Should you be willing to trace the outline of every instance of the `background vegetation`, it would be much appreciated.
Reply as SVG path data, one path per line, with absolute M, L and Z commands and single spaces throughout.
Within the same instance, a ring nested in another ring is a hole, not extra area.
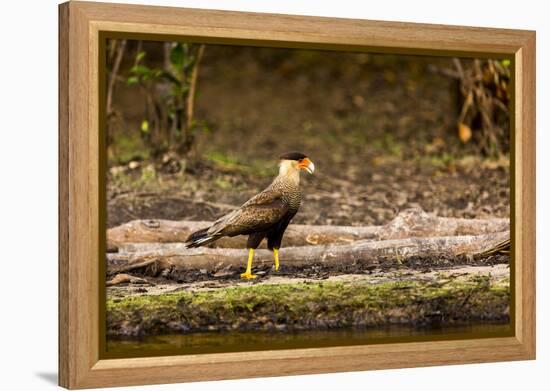
M 510 69 L 510 60 L 450 59 L 404 56 L 343 53 L 282 49 L 255 49 L 243 47 L 217 46 L 210 45 L 206 62 L 206 75 L 202 75 L 202 87 L 210 83 L 225 85 L 218 77 L 222 76 L 228 87 L 231 83 L 227 78 L 238 78 L 234 71 L 242 73 L 241 79 L 252 73 L 261 79 L 265 75 L 264 83 L 258 80 L 258 84 L 271 83 L 270 76 L 280 76 L 300 91 L 300 85 L 309 82 L 322 82 L 321 87 L 331 88 L 331 83 L 343 80 L 357 87 L 351 89 L 346 96 L 336 96 L 327 92 L 327 97 L 337 115 L 357 118 L 353 110 L 370 103 L 367 95 L 388 87 L 380 84 L 394 85 L 397 89 L 405 89 L 412 98 L 419 84 L 442 74 L 451 80 L 442 83 L 448 88 L 451 102 L 433 102 L 437 105 L 448 103 L 456 107 L 450 109 L 442 130 L 418 129 L 420 124 L 410 124 L 410 131 L 415 131 L 422 136 L 438 135 L 448 139 L 457 134 L 460 141 L 486 156 L 496 157 L 508 151 L 508 116 Z M 202 120 L 195 117 L 195 99 L 201 92 L 197 87 L 205 45 L 176 42 L 165 43 L 118 40 L 110 40 L 109 45 L 107 111 L 108 115 L 109 147 L 124 149 L 124 143 L 135 144 L 140 136 L 142 146 L 133 152 L 125 150 L 126 154 L 111 154 L 113 164 L 125 162 L 134 158 L 146 157 L 157 158 L 167 152 L 176 152 L 183 158 L 194 148 L 197 133 L 212 130 L 207 126 L 208 118 L 218 110 L 209 109 L 205 101 L 201 107 Z M 243 92 L 242 87 L 249 87 L 247 83 L 240 88 L 228 90 L 226 96 L 239 99 Z M 347 124 L 349 128 L 357 127 L 364 132 L 372 132 L 368 122 Z M 296 81 L 295 76 L 309 69 L 314 72 Z M 124 90 L 133 95 L 132 103 L 124 98 Z M 249 110 L 263 114 L 261 108 L 249 106 Z M 134 107 L 129 113 L 129 103 Z M 288 95 L 289 100 L 298 98 Z M 307 101 L 309 97 L 299 97 Z
M 111 41 L 108 46 L 108 86 L 107 91 L 109 178 L 109 226 L 138 218 L 199 219 L 210 220 L 262 189 L 276 171 L 275 157 L 288 150 L 302 150 L 311 156 L 318 168 L 318 175 L 310 179 L 308 201 L 297 218 L 299 222 L 322 224 L 382 224 L 393 218 L 400 209 L 417 206 L 429 212 L 460 217 L 509 216 L 508 152 L 509 146 L 510 63 L 506 60 L 452 58 L 245 47 L 168 42 Z M 367 202 L 369 209 L 358 208 Z

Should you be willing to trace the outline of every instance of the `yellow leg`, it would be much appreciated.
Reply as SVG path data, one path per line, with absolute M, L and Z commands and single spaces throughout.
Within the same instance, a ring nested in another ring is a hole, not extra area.
M 253 279 L 257 277 L 251 273 L 252 262 L 254 254 L 254 250 L 255 249 L 251 248 L 249 250 L 249 255 L 248 259 L 247 266 L 245 273 L 241 274 L 241 278 L 249 279 Z
M 278 271 L 279 269 L 279 262 L 278 251 L 280 251 L 276 248 L 272 250 L 274 251 L 273 252 L 275 264 L 275 271 Z

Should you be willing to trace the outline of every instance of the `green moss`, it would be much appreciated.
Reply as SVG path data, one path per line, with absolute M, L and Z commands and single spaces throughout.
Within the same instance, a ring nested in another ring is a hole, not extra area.
M 142 139 L 138 137 L 126 136 L 120 136 L 115 138 L 114 139 L 112 145 L 110 146 L 111 150 L 110 157 L 110 166 L 122 164 L 126 164 L 132 160 L 147 160 L 150 156 L 150 150 L 145 145 Z
M 478 320 L 502 320 L 508 317 L 509 293 L 509 284 L 504 282 L 492 283 L 488 278 L 474 277 L 466 280 L 450 282 L 442 285 L 417 282 L 390 282 L 378 284 L 329 282 L 276 285 L 254 285 L 205 291 L 185 291 L 163 295 L 130 297 L 122 300 L 108 300 L 107 305 L 108 332 L 112 335 L 129 335 L 149 334 L 178 331 L 223 330 L 231 329 L 250 330 L 283 327 L 295 330 L 340 327 L 361 327 L 396 323 L 414 325 L 437 322 L 450 324 L 461 321 Z
M 272 161 L 267 161 L 255 159 L 247 159 L 246 161 L 242 161 L 233 156 L 220 151 L 212 151 L 205 153 L 205 158 L 212 162 L 221 169 L 227 171 L 239 172 L 242 173 L 252 175 L 259 177 L 272 177 L 276 174 L 277 170 Z
M 130 190 L 141 191 L 156 190 L 162 183 L 162 179 L 158 176 L 154 166 L 151 164 L 141 168 L 135 172 L 126 172 L 122 171 L 114 173 L 109 179 L 111 187 Z

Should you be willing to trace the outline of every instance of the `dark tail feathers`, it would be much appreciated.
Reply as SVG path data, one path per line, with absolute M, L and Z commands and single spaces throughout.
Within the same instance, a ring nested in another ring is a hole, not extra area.
M 204 229 L 199 230 L 193 233 L 186 239 L 185 244 L 186 248 L 194 248 L 206 245 L 215 241 L 221 237 L 219 236 L 212 236 L 208 235 L 207 230 L 208 232 L 209 227 Z

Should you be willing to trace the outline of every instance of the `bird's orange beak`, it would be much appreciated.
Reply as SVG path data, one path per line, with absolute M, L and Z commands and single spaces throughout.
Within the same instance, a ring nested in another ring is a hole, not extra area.
M 312 161 L 308 160 L 310 159 L 306 157 L 299 162 L 299 168 L 304 170 L 311 174 L 313 174 L 315 169 L 315 167 Z

